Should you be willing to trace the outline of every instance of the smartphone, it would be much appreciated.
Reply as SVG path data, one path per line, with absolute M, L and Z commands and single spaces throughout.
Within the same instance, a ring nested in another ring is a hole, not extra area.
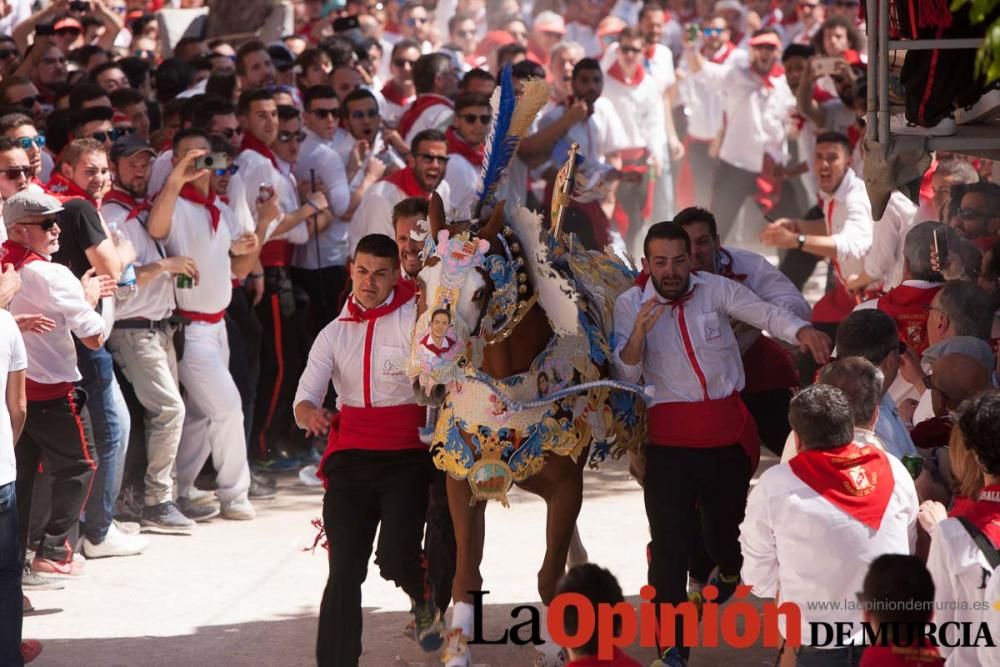
M 838 63 L 843 59 L 836 57 L 820 57 L 813 60 L 812 67 L 814 76 L 818 77 L 830 75 L 835 73 Z
M 358 18 L 355 16 L 346 16 L 334 20 L 332 26 L 335 33 L 340 33 L 360 28 L 360 24 Z
M 52 24 L 37 24 L 35 28 L 35 36 L 51 36 L 55 34 L 54 25 Z
M 696 42 L 700 34 L 700 28 L 697 24 L 691 23 L 686 26 L 687 34 L 687 38 L 689 42 Z
M 948 263 L 948 254 L 947 239 L 942 228 L 934 229 L 933 236 L 933 248 L 938 260 L 938 265 L 942 268 L 946 267 Z
M 71 11 L 80 12 L 86 12 L 90 11 L 90 3 L 85 0 L 73 0 L 69 3 L 69 7 Z
M 213 169 L 223 169 L 229 166 L 229 159 L 226 153 L 219 152 L 217 153 L 211 153 L 200 157 L 196 159 L 194 165 L 196 170 Z

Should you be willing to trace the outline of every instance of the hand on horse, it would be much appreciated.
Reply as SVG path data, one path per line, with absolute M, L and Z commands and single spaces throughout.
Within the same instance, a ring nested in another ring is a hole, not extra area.
M 824 364 L 828 362 L 830 358 L 832 349 L 832 343 L 828 335 L 819 331 L 811 326 L 805 326 L 797 332 L 796 337 L 800 344 L 801 349 L 805 352 L 811 353 L 815 361 L 819 364 Z

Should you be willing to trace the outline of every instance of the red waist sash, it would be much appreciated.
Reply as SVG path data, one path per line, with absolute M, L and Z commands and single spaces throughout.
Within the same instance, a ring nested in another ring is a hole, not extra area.
M 74 386 L 71 382 L 47 383 L 42 383 L 34 381 L 29 378 L 25 378 L 26 397 L 28 401 L 45 401 L 54 400 L 67 397 L 74 390 Z
M 223 320 L 225 316 L 225 310 L 214 313 L 204 313 L 179 309 L 176 311 L 180 316 L 194 322 L 201 322 L 211 324 L 217 323 Z
M 292 244 L 283 239 L 269 241 L 264 244 L 261 250 L 259 259 L 263 267 L 284 267 L 290 264 L 293 252 Z
M 323 482 L 325 488 L 327 480 L 324 469 L 326 461 L 334 452 L 343 450 L 398 451 L 426 449 L 419 436 L 419 430 L 426 424 L 426 408 L 415 404 L 382 407 L 362 407 L 342 406 L 339 413 L 332 419 L 326 447 L 316 474 Z
M 653 406 L 649 413 L 648 439 L 652 446 L 675 446 L 709 448 L 725 447 L 739 442 L 752 462 L 751 473 L 757 469 L 760 456 L 760 446 L 756 423 L 737 392 L 726 398 L 696 402 L 683 402 L 661 403 Z

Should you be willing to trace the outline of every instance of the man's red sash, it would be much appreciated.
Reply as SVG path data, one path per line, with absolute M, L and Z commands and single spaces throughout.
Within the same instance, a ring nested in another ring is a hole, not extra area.
M 331 422 L 326 448 L 317 470 L 317 475 L 326 487 L 327 479 L 324 468 L 326 461 L 334 452 L 355 449 L 374 451 L 401 451 L 426 449 L 419 436 L 419 430 L 426 424 L 426 408 L 413 404 L 382 407 L 362 407 L 342 406 Z
M 715 448 L 740 443 L 751 461 L 751 474 L 757 469 L 760 457 L 760 446 L 756 423 L 738 393 L 734 393 L 727 398 L 694 402 L 676 402 L 655 404 L 649 411 L 648 439 L 652 446 L 676 446 L 706 448 Z
M 808 449 L 800 452 L 788 462 L 794 474 L 820 495 L 853 518 L 876 531 L 880 526 L 895 485 L 891 466 L 886 454 L 876 447 L 869 445 L 859 446 L 853 443 L 848 443 L 839 447 L 825 450 Z

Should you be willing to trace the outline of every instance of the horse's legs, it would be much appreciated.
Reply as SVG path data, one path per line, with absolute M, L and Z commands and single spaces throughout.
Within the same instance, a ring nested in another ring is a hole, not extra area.
M 568 553 L 567 566 L 572 567 L 576 565 L 589 562 L 588 554 L 585 547 L 582 542 L 577 525 L 574 525 L 574 529 L 572 535 Z
M 485 503 L 470 504 L 472 493 L 467 481 L 453 479 L 450 475 L 447 479 L 447 494 L 449 508 L 454 528 L 456 544 L 456 564 L 452 590 L 452 598 L 454 602 L 472 603 L 472 595 L 468 592 L 482 590 L 482 576 L 480 570 L 483 554 L 485 534 Z

